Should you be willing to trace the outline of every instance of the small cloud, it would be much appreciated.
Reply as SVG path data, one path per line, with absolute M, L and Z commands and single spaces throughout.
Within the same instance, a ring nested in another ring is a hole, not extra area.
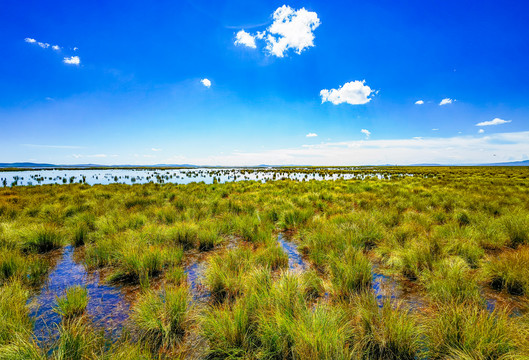
M 243 30 L 241 30 L 236 34 L 236 39 L 234 43 L 236 45 L 243 45 L 247 47 L 253 48 L 255 49 L 256 48 L 255 37 Z
M 158 148 L 151 148 L 152 151 L 157 152 L 162 151 L 162 149 Z
M 57 51 L 60 50 L 60 46 L 56 45 L 54 45 L 53 44 L 52 49 Z
M 450 98 L 444 98 L 444 100 L 443 98 L 439 104 L 440 106 L 449 104 L 454 103 L 452 102 L 456 100 L 454 100 Z
M 40 46 L 42 48 L 46 48 L 50 47 L 50 44 L 49 43 L 37 42 L 38 46 Z
M 422 100 L 417 100 L 415 103 L 415 104 L 420 105 L 424 104 L 424 101 Z
M 432 131 L 437 131 L 440 129 L 436 128 L 433 128 Z
M 490 121 L 486 121 L 478 123 L 474 126 L 486 126 L 499 125 L 512 122 L 510 121 L 512 120 L 505 120 L 498 118 L 494 118 L 494 119 Z
M 361 132 L 361 133 L 365 134 L 367 140 L 368 138 L 369 140 L 369 138 L 371 134 L 371 132 L 370 131 L 366 129 L 362 129 Z
M 36 40 L 32 38 L 25 38 L 24 41 L 28 43 L 36 43 Z
M 319 136 L 315 133 L 309 133 L 305 136 L 308 137 L 316 137 Z
M 79 65 L 80 63 L 80 58 L 77 56 L 73 56 L 69 57 L 64 57 L 63 62 L 66 64 Z
M 50 101 L 54 101 L 54 99 L 50 97 L 46 97 L 45 100 Z
M 479 129 L 478 133 L 481 134 L 485 132 L 484 129 Z
M 346 103 L 353 105 L 358 105 L 368 103 L 372 99 L 368 97 L 374 92 L 369 86 L 365 85 L 365 80 L 361 81 L 356 80 L 346 83 L 342 86 L 337 89 L 332 89 L 330 90 L 324 89 L 320 91 L 320 95 L 322 99 L 322 103 L 328 101 L 336 105 Z
M 210 88 L 211 86 L 211 81 L 209 79 L 205 78 L 203 79 L 200 80 L 200 81 L 205 87 Z
M 77 51 L 78 49 L 78 47 L 74 47 L 73 50 L 73 51 Z

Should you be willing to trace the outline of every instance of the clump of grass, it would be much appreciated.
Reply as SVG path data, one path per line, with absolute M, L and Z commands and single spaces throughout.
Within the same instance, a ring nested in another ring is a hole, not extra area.
M 67 289 L 64 296 L 57 298 L 57 306 L 55 310 L 60 315 L 67 320 L 79 317 L 84 313 L 89 301 L 89 297 L 88 292 L 86 288 L 78 285 L 71 287 Z
M 427 357 L 435 359 L 447 358 L 470 359 L 501 359 L 514 357 L 518 349 L 518 340 L 525 335 L 518 334 L 520 330 L 509 316 L 505 310 L 496 310 L 491 313 L 477 305 L 448 303 L 439 306 L 433 315 L 427 319 L 425 326 Z
M 502 218 L 503 222 L 503 226 L 509 241 L 509 245 L 514 248 L 521 245 L 529 244 L 529 218 L 526 214 L 520 213 L 514 213 L 514 214 L 506 216 Z
M 525 246 L 513 251 L 509 251 L 504 253 L 497 257 L 491 258 L 483 264 L 483 274 L 487 282 L 495 289 L 500 291 L 506 289 L 510 294 L 518 295 L 529 294 L 529 247 Z
M 29 339 L 33 325 L 31 318 L 29 316 L 29 311 L 25 305 L 30 294 L 24 287 L 22 283 L 18 279 L 4 284 L 0 288 L 0 346 L 8 345 L 21 339 Z
M 323 282 L 321 278 L 315 270 L 309 269 L 302 274 L 301 279 L 303 291 L 306 299 L 310 300 L 315 299 L 323 294 L 324 290 Z
M 183 286 L 166 286 L 161 293 L 153 290 L 149 290 L 142 294 L 132 310 L 132 317 L 136 331 L 141 339 L 151 346 L 153 350 L 163 347 L 171 347 L 180 342 L 185 334 L 187 325 L 191 318 L 190 300 L 187 287 Z
M 355 358 L 362 359 L 416 359 L 420 357 L 423 346 L 421 341 L 422 329 L 415 316 L 405 310 L 399 305 L 395 307 L 388 302 L 384 303 L 380 309 L 375 298 L 372 293 L 366 292 L 353 298 L 351 303 L 344 306 L 350 311 L 352 340 Z
M 277 243 L 273 243 L 263 248 L 257 250 L 255 254 L 255 263 L 264 267 L 268 267 L 272 270 L 276 270 L 288 266 L 288 256 L 281 248 Z
M 0 284 L 10 279 L 15 278 L 22 278 L 25 274 L 27 266 L 26 265 L 26 260 L 18 251 L 9 249 L 0 249 Z
M 29 230 L 27 233 L 23 234 L 24 242 L 23 246 L 25 250 L 31 251 L 39 253 L 44 253 L 58 248 L 63 245 L 63 237 L 60 231 L 56 227 L 52 226 L 42 226 L 35 229 Z
M 59 328 L 59 337 L 55 345 L 55 349 L 53 358 L 57 360 L 76 360 L 95 359 L 100 357 L 104 348 L 104 343 L 103 338 L 91 328 L 83 318 L 76 318 L 69 322 L 61 324 Z
M 480 296 L 479 287 L 475 279 L 470 273 L 470 269 L 461 258 L 456 257 L 454 258 L 446 258 L 435 266 L 434 270 L 425 271 L 421 276 L 421 283 L 426 289 L 431 298 L 436 301 L 445 302 L 453 302 L 462 303 L 466 302 L 481 303 L 482 301 Z
M 367 257 L 359 250 L 349 248 L 343 256 L 334 255 L 331 259 L 329 267 L 331 278 L 331 282 L 336 296 L 341 297 L 349 297 L 357 293 L 370 287 L 372 278 L 371 271 L 372 264 Z
M 232 298 L 242 293 L 243 287 L 242 277 L 252 268 L 250 262 L 252 255 L 251 250 L 244 248 L 237 248 L 224 254 L 212 256 L 209 261 L 208 267 L 205 274 L 205 283 L 208 287 L 213 297 L 220 301 L 226 298 Z
M 88 242 L 89 231 L 89 227 L 85 224 L 81 223 L 82 224 L 77 225 L 75 229 L 74 228 L 73 239 L 73 245 L 77 247 L 81 246 Z

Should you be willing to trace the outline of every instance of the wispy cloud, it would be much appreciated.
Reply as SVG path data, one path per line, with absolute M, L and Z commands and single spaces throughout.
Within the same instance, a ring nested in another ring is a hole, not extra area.
M 61 145 L 53 145 L 35 144 L 21 144 L 21 145 L 26 147 L 41 148 L 46 148 L 65 149 L 78 149 L 85 148 L 81 146 Z
M 512 121 L 510 120 L 505 120 L 498 118 L 494 118 L 494 119 L 490 121 L 486 121 L 478 123 L 474 126 L 491 126 L 504 124 L 509 123 Z
M 424 104 L 424 101 L 422 100 L 417 100 L 415 103 L 415 104 L 420 105 Z
M 28 37 L 23 40 L 27 43 L 34 44 L 44 49 L 47 49 L 51 47 L 54 51 L 59 51 L 63 48 L 62 47 L 58 45 L 50 45 L 49 43 L 45 42 L 37 41 L 37 40 L 33 38 Z M 80 58 L 77 56 L 72 56 L 70 57 L 64 57 L 63 59 L 63 63 L 68 64 L 79 65 L 80 63 Z M 77 47 L 74 47 L 73 50 L 77 50 Z
M 498 133 L 485 136 L 481 135 L 448 137 L 375 140 L 361 140 L 338 142 L 330 142 L 291 148 L 284 148 L 258 152 L 235 152 L 229 155 L 218 155 L 205 158 L 189 159 L 187 161 L 198 164 L 215 164 L 231 166 L 263 164 L 261 163 L 312 165 L 352 165 L 411 164 L 424 163 L 465 164 L 507 161 L 514 159 L 520 159 L 529 152 L 529 131 L 512 133 Z M 498 155 L 493 158 L 493 154 Z
M 361 81 L 355 81 L 348 82 L 341 86 L 337 89 L 332 89 L 330 90 L 324 89 L 320 91 L 320 95 L 322 99 L 322 103 L 326 102 L 330 102 L 335 105 L 346 103 L 353 105 L 358 105 L 367 103 L 372 100 L 369 96 L 374 92 L 369 86 L 365 85 L 365 80 Z
M 157 152 L 162 151 L 162 149 L 158 148 L 151 148 L 152 151 Z
M 452 104 L 454 100 L 450 98 L 444 98 L 444 100 L 443 98 L 439 104 L 440 106 L 450 104 Z
M 362 133 L 366 136 L 366 139 L 370 139 L 369 138 L 371 134 L 371 132 L 370 131 L 366 129 L 362 129 L 361 132 Z
M 315 133 L 309 133 L 305 136 L 308 137 L 316 137 L 319 136 Z

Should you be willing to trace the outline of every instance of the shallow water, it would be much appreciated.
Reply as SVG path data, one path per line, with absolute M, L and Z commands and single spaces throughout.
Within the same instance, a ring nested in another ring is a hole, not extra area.
M 187 276 L 187 280 L 191 294 L 192 294 L 193 300 L 198 301 L 205 300 L 210 297 L 211 294 L 201 282 L 204 277 L 205 272 L 206 268 L 205 263 L 196 261 L 191 263 L 183 269 Z
M 299 270 L 303 271 L 307 269 L 307 265 L 303 259 L 297 248 L 297 244 L 291 241 L 288 241 L 282 234 L 278 234 L 278 241 L 283 250 L 288 256 L 288 262 L 290 270 Z
M 38 340 L 44 341 L 57 332 L 57 326 L 62 318 L 53 310 L 57 302 L 57 296 L 62 296 L 69 287 L 76 285 L 86 286 L 89 296 L 89 302 L 87 308 L 87 313 L 91 318 L 95 325 L 104 329 L 113 336 L 120 332 L 124 321 L 128 319 L 129 309 L 129 303 L 125 299 L 119 288 L 101 284 L 99 272 L 88 273 L 83 265 L 74 261 L 74 250 L 72 246 L 67 246 L 63 250 L 60 260 L 36 296 L 32 297 L 29 301 L 32 309 L 31 316 L 35 318 L 35 335 Z
M 299 181 L 315 180 L 364 179 L 370 177 L 375 177 L 379 179 L 388 178 L 395 176 L 414 176 L 410 174 L 395 174 L 391 175 L 368 171 L 364 172 L 353 171 L 329 174 L 316 170 L 309 172 L 283 172 L 279 169 L 254 169 L 199 168 L 195 169 L 169 169 L 165 170 L 157 169 L 79 169 L 75 170 L 57 169 L 47 169 L 16 171 L 0 171 L 0 187 L 53 184 L 85 183 L 89 185 L 118 183 L 127 184 L 162 183 L 187 184 L 194 182 L 203 182 L 210 184 L 215 181 L 221 183 L 235 181 L 250 180 L 263 181 L 287 179 Z

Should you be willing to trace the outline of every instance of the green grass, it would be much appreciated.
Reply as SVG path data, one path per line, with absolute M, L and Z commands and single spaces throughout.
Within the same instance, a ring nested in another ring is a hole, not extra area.
M 65 295 L 57 298 L 57 305 L 55 311 L 59 314 L 65 319 L 71 319 L 79 317 L 84 314 L 84 313 L 89 301 L 89 297 L 87 289 L 83 287 L 79 286 L 72 286 L 66 290 Z
M 0 188 L 0 359 L 65 359 L 69 358 L 96 359 L 242 358 L 251 359 L 468 359 L 523 358 L 529 354 L 529 324 L 526 304 L 529 300 L 529 168 L 424 167 L 402 168 L 286 168 L 274 169 L 276 181 L 265 182 L 251 181 L 220 183 L 105 185 L 89 186 L 85 184 Z M 66 321 L 59 322 L 57 340 L 41 349 L 34 339 L 28 301 L 43 286 L 47 274 L 61 258 L 58 249 L 67 244 L 76 245 L 76 262 L 86 265 L 89 274 L 97 269 L 108 286 L 120 287 L 131 304 L 130 320 L 119 335 L 104 333 L 83 314 L 83 292 L 71 289 L 58 300 Z M 277 235 L 282 232 L 296 243 L 307 265 L 303 271 L 288 271 L 288 256 L 277 243 Z M 372 266 L 389 277 L 387 290 L 397 298 L 379 306 L 372 295 Z M 206 270 L 199 277 L 199 295 L 212 294 L 194 302 L 184 269 L 196 261 Z M 314 173 L 328 176 L 347 173 L 368 176 L 364 179 L 325 181 L 309 180 Z M 485 296 L 498 299 L 494 313 L 487 312 Z M 299 171 L 307 181 L 276 180 Z M 217 178 L 234 173 L 227 169 L 206 169 Z M 241 177 L 261 172 L 256 169 L 240 169 Z M 169 180 L 161 169 L 156 177 Z

